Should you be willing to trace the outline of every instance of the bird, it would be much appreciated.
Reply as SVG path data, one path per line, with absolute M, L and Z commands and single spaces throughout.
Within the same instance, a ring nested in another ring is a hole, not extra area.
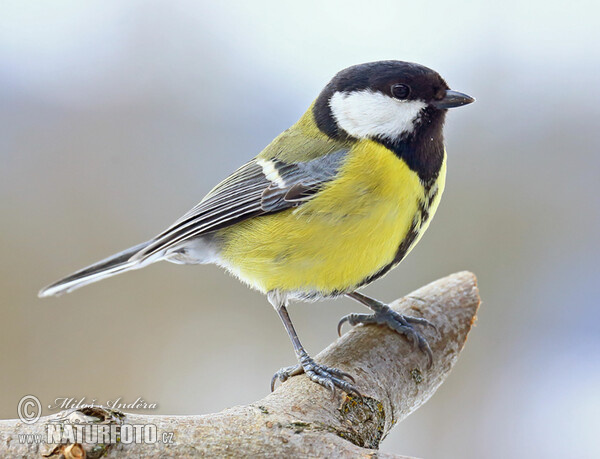
M 426 319 L 403 315 L 394 311 L 385 303 L 360 293 L 359 289 L 382 277 L 401 262 L 422 237 L 437 209 L 444 189 L 446 173 L 446 153 L 443 130 L 447 110 L 475 102 L 471 96 L 452 90 L 436 71 L 419 64 L 396 60 L 385 60 L 354 65 L 338 72 L 328 83 L 297 122 L 278 136 L 261 152 L 218 184 L 194 207 L 165 230 L 151 239 L 82 269 L 42 289 L 39 297 L 59 295 L 100 280 L 163 260 L 179 264 L 216 264 L 265 295 L 278 314 L 290 338 L 298 364 L 279 369 L 271 380 L 271 391 L 277 382 L 304 373 L 313 381 L 335 393 L 336 389 L 359 394 L 354 376 L 339 369 L 317 363 L 304 348 L 288 315 L 290 301 L 312 301 L 343 296 L 349 297 L 372 309 L 372 314 L 350 314 L 339 320 L 338 335 L 342 325 L 377 324 L 387 326 L 406 338 L 427 355 L 429 366 L 432 362 L 432 353 L 428 343 L 416 326 L 431 325 Z

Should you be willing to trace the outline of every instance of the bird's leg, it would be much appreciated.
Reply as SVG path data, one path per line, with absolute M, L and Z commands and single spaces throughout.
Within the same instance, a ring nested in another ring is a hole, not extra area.
M 271 381 L 271 389 L 273 392 L 275 384 L 278 379 L 283 382 L 292 377 L 304 373 L 313 381 L 331 390 L 335 396 L 336 387 L 348 393 L 354 393 L 360 396 L 360 393 L 349 383 L 342 378 L 347 378 L 354 382 L 354 378 L 350 375 L 336 368 L 333 368 L 318 364 L 311 358 L 302 345 L 293 326 L 285 305 L 281 303 L 274 305 L 290 338 L 299 362 L 297 365 L 283 368 L 275 373 Z
M 433 324 L 426 319 L 407 316 L 401 314 L 393 310 L 385 304 L 375 299 L 366 296 L 355 291 L 345 295 L 356 300 L 373 310 L 374 314 L 362 314 L 354 313 L 344 316 L 340 321 L 338 325 L 338 335 L 341 335 L 341 329 L 343 324 L 347 322 L 352 326 L 360 324 L 374 324 L 385 325 L 402 335 L 406 336 L 412 342 L 413 347 L 417 347 L 428 356 L 428 368 L 431 367 L 433 360 L 432 352 L 427 341 L 414 327 L 414 325 L 426 325 L 435 328 Z

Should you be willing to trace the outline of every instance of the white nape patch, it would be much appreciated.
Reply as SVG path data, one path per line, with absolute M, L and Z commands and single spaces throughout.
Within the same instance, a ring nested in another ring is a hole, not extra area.
M 422 109 L 426 107 L 426 103 L 422 101 L 402 100 L 395 99 L 376 91 L 366 90 L 351 92 L 336 92 L 330 99 L 329 104 L 333 115 L 338 125 L 353 137 L 360 138 L 381 137 L 389 139 L 398 138 L 405 134 L 411 133 L 414 129 L 416 121 Z
M 258 159 L 256 162 L 262 169 L 265 176 L 268 180 L 276 184 L 281 188 L 285 187 L 285 182 L 275 167 L 275 165 L 272 161 L 263 159 Z

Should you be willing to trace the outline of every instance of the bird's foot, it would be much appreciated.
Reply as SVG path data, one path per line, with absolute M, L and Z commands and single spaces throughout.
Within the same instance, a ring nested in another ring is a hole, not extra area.
M 430 347 L 427 341 L 422 334 L 415 330 L 414 325 L 424 325 L 432 327 L 437 331 L 436 327 L 429 320 L 403 315 L 393 310 L 386 305 L 381 305 L 379 310 L 372 314 L 366 314 L 352 313 L 343 317 L 338 324 L 337 330 L 340 337 L 341 335 L 341 329 L 344 323 L 354 326 L 360 324 L 372 324 L 385 325 L 400 334 L 406 336 L 408 340 L 412 343 L 413 348 L 417 347 L 427 356 L 428 360 L 427 368 L 431 368 L 433 361 L 433 355 Z
M 355 381 L 351 375 L 336 368 L 330 367 L 316 363 L 308 354 L 304 352 L 299 357 L 299 364 L 292 366 L 282 368 L 275 373 L 271 381 L 271 391 L 273 391 L 277 380 L 284 382 L 291 377 L 305 373 L 311 380 L 332 391 L 332 396 L 336 395 L 336 387 L 348 393 L 353 393 L 360 397 L 362 396 L 355 387 L 343 378 L 351 380 L 353 384 Z

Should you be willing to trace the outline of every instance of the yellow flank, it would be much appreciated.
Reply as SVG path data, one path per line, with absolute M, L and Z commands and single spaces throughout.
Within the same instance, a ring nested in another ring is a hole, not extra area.
M 223 243 L 221 255 L 223 265 L 242 280 L 262 292 L 278 289 L 285 292 L 318 292 L 325 294 L 350 290 L 391 262 L 418 213 L 418 204 L 425 199 L 423 187 L 416 173 L 410 170 L 406 163 L 381 144 L 368 140 L 355 143 L 340 170 L 337 178 L 329 183 L 313 198 L 300 206 L 274 214 L 250 219 L 219 231 Z M 444 167 L 438 181 L 439 192 L 429 212 L 432 218 L 443 188 Z

